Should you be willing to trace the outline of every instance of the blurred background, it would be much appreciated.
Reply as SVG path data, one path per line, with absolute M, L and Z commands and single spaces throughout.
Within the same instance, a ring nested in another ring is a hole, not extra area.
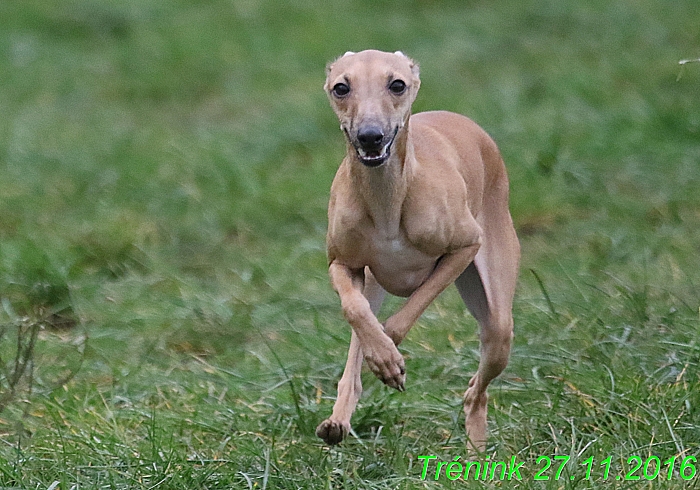
M 511 209 L 523 247 L 523 266 L 515 313 L 517 336 L 514 358 L 499 392 L 505 405 L 525 399 L 549 368 L 562 381 L 560 366 L 582 364 L 581 379 L 618 374 L 613 361 L 622 358 L 619 376 L 658 376 L 662 384 L 694 369 L 689 391 L 675 398 L 679 420 L 692 413 L 684 405 L 697 380 L 697 339 L 700 235 L 700 63 L 678 64 L 700 56 L 700 13 L 694 0 L 403 1 L 129 0 L 2 0 L 0 10 L 0 350 L 5 368 L 0 387 L 8 408 L 0 414 L 1 452 L 24 447 L 28 458 L 2 467 L 6 485 L 75 480 L 81 465 L 94 464 L 78 448 L 100 432 L 102 465 L 133 459 L 147 425 L 142 416 L 166 411 L 161 428 L 168 434 L 187 417 L 195 427 L 168 447 L 184 461 L 203 450 L 240 458 L 230 484 L 263 481 L 270 420 L 279 425 L 278 438 L 313 443 L 313 427 L 329 413 L 350 333 L 327 279 L 324 243 L 329 186 L 344 152 L 343 137 L 322 90 L 325 65 L 349 49 L 401 50 L 420 62 L 422 86 L 413 110 L 446 109 L 467 115 L 486 129 L 500 146 L 511 176 Z M 368 379 L 368 408 L 358 413 L 357 432 L 376 435 L 388 407 L 415 405 L 414 413 L 440 420 L 427 438 L 431 444 L 458 436 L 459 398 L 478 359 L 476 324 L 463 311 L 455 291 L 449 291 L 425 314 L 406 346 L 411 397 L 398 400 Z M 204 421 L 213 418 L 238 436 L 207 450 Z M 495 433 L 500 446 L 511 453 L 526 446 L 533 433 Z M 81 434 L 85 437 L 55 449 L 57 433 Z M 384 460 L 383 477 L 407 474 Z M 52 450 L 63 453 L 64 463 L 41 462 Z M 15 356 L 27 364 L 14 384 Z M 529 412 L 502 417 L 518 426 Z M 424 397 L 437 378 L 445 389 Z M 291 470 L 301 456 L 290 453 L 286 468 Z M 587 372 L 604 364 L 612 374 Z M 385 313 L 401 304 L 390 300 Z

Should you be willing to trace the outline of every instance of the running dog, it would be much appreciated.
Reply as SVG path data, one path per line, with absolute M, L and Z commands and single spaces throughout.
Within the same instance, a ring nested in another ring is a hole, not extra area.
M 347 151 L 331 187 L 327 244 L 330 278 L 352 332 L 348 356 L 331 416 L 317 427 L 316 434 L 328 444 L 339 444 L 350 431 L 350 420 L 362 391 L 360 374 L 363 361 L 384 384 L 403 392 L 405 380 L 405 362 L 397 347 L 429 304 L 453 281 L 466 305 L 480 326 L 480 363 L 464 396 L 465 426 L 470 449 L 485 451 L 487 418 L 487 385 L 507 367 L 513 333 L 512 306 L 519 265 L 520 248 L 508 206 L 509 186 L 505 167 L 496 144 L 476 123 L 461 115 L 443 111 L 410 114 L 420 85 L 418 65 L 401 52 L 391 53 L 370 50 L 357 53 L 348 52 L 328 66 L 325 89 L 346 138 Z M 386 292 L 408 298 L 404 305 L 383 324 L 376 317 Z

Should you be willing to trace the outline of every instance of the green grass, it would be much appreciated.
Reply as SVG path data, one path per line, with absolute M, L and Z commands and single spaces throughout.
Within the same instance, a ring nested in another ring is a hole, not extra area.
M 343 52 L 372 47 L 406 52 L 421 63 L 422 85 L 415 110 L 445 109 L 468 114 L 498 141 L 511 175 L 511 207 L 523 247 L 523 264 L 515 308 L 516 339 L 508 370 L 490 387 L 490 459 L 525 461 L 524 481 L 480 486 L 534 488 L 608 488 L 598 463 L 611 456 L 611 475 L 625 474 L 630 456 L 661 458 L 700 456 L 700 196 L 700 63 L 677 64 L 700 55 L 700 18 L 695 1 L 532 1 L 460 2 L 93 0 L 5 0 L 0 3 L 0 328 L 1 391 L 14 358 L 16 328 L 39 325 L 32 376 L 16 387 L 15 399 L 0 415 L 0 486 L 9 488 L 408 489 L 459 485 L 446 479 L 421 481 L 421 455 L 435 455 L 443 462 L 466 456 L 460 398 L 479 359 L 476 326 L 452 288 L 430 307 L 402 345 L 408 369 L 407 393 L 392 392 L 367 373 L 363 378 L 366 390 L 353 420 L 356 437 L 331 450 L 314 437 L 314 427 L 330 413 L 350 334 L 327 279 L 324 243 L 328 190 L 343 151 L 342 135 L 322 91 L 325 64 Z M 561 481 L 534 482 L 539 455 L 572 457 Z M 684 488 L 689 484 L 676 473 L 670 480 L 614 482 L 620 488 Z M 593 455 L 596 464 L 589 482 L 580 463 Z M 392 299 L 382 315 L 401 303 Z

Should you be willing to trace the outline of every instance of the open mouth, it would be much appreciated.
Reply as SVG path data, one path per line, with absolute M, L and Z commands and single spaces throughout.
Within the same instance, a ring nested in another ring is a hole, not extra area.
M 359 160 L 367 167 L 377 167 L 385 163 L 391 154 L 391 148 L 395 139 L 396 135 L 398 131 L 398 127 L 396 127 L 389 141 L 381 147 L 376 149 L 374 148 L 363 148 L 363 146 L 357 142 L 351 140 L 356 151 Z
M 356 148 L 357 153 L 360 160 L 365 166 L 372 167 L 376 167 L 382 164 L 387 160 L 390 155 L 390 148 L 393 141 L 393 137 L 392 140 L 385 145 L 381 150 L 377 151 L 366 151 L 360 147 Z

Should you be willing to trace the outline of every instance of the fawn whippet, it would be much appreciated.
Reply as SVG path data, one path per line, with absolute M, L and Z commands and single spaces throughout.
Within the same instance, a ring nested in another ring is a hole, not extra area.
M 508 207 L 509 188 L 505 166 L 494 141 L 475 123 L 464 116 L 442 111 L 410 114 L 420 85 L 418 65 L 401 52 L 391 53 L 370 50 L 357 53 L 347 53 L 328 66 L 325 89 L 346 137 L 347 151 L 331 187 L 327 241 L 330 280 L 340 299 L 344 316 L 353 328 L 347 362 L 338 386 L 338 394 L 331 416 L 320 424 L 315 433 L 328 444 L 337 444 L 349 433 L 351 416 L 361 394 L 361 370 L 363 358 L 373 373 L 387 386 L 404 391 L 405 365 L 397 347 L 425 309 L 450 283 L 455 283 L 466 305 L 480 325 L 481 358 L 464 396 L 465 425 L 470 447 L 483 452 L 486 440 L 487 386 L 507 365 L 513 333 L 512 305 L 521 251 Z M 376 316 L 386 292 L 408 298 L 405 304 L 382 325 Z

